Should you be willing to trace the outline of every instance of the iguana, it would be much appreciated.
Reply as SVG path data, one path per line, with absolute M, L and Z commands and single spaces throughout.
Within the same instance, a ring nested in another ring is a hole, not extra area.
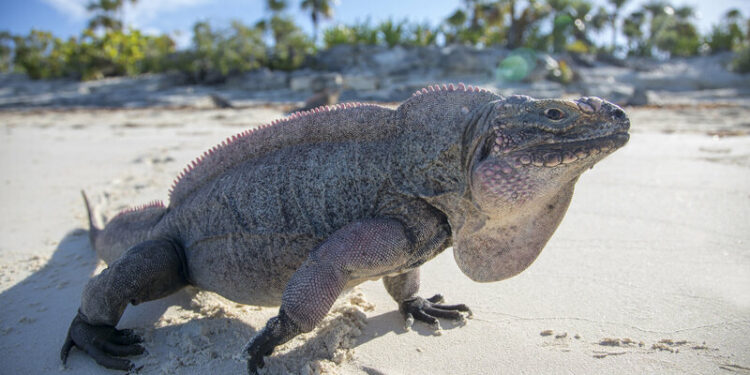
M 105 367 L 129 370 L 133 363 L 118 357 L 143 353 L 141 339 L 130 331 L 114 329 L 127 306 L 164 297 L 190 284 L 240 303 L 280 307 L 279 312 L 247 344 L 248 371 L 254 374 L 274 348 L 301 333 L 310 331 L 321 321 L 341 292 L 368 279 L 383 278 L 386 289 L 407 317 L 435 325 L 439 318 L 460 319 L 470 310 L 463 304 L 444 305 L 440 296 L 427 299 L 418 296 L 421 265 L 451 246 L 458 266 L 470 278 L 481 283 L 502 280 L 520 273 L 534 261 L 566 213 L 578 176 L 628 141 L 629 119 L 621 108 L 595 97 L 568 100 L 536 99 L 525 96 L 502 97 L 486 90 L 460 84 L 429 87 L 418 91 L 395 110 L 375 105 L 350 103 L 297 113 L 269 125 L 233 136 L 196 159 L 174 181 L 168 206 L 156 202 L 118 214 L 102 230 L 96 227 L 88 204 L 91 244 L 109 266 L 85 285 L 79 310 L 72 322 L 60 356 L 64 363 L 72 346 L 80 348 Z

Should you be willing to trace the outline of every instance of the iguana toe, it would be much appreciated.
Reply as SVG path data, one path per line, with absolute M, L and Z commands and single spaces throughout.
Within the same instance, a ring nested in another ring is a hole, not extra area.
M 134 365 L 130 360 L 114 357 L 142 354 L 145 349 L 136 343 L 142 342 L 141 338 L 128 330 L 118 330 L 111 326 L 101 325 L 92 325 L 86 322 L 79 312 L 72 322 L 65 342 L 61 351 L 61 359 L 64 365 L 70 350 L 75 346 L 87 353 L 100 365 L 108 368 L 127 371 L 133 369 Z
M 426 299 L 420 297 L 416 297 L 406 300 L 401 303 L 401 311 L 407 316 L 407 320 L 415 319 L 426 323 L 433 326 L 438 326 L 438 318 L 442 318 L 454 320 L 464 320 L 464 312 L 471 316 L 471 311 L 465 304 L 445 305 L 439 303 L 444 301 L 442 295 L 438 294 L 430 298 Z

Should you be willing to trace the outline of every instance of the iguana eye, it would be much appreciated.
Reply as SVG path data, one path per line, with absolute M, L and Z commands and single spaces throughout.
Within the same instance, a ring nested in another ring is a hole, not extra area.
M 563 119 L 565 116 L 564 112 L 556 108 L 551 108 L 544 111 L 544 115 L 548 118 L 555 121 Z

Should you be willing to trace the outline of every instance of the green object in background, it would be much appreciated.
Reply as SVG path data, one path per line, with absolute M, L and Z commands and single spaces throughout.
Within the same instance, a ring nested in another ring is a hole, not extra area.
M 503 81 L 517 82 L 522 80 L 529 76 L 536 67 L 536 52 L 530 49 L 523 48 L 515 50 L 507 57 L 501 61 L 496 71 L 496 79 Z

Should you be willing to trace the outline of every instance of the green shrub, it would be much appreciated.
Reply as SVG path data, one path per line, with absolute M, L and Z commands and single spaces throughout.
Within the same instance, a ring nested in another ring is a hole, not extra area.
M 743 74 L 750 73 L 750 46 L 746 46 L 739 50 L 730 65 L 731 70 L 735 72 Z
M 406 20 L 397 22 L 392 19 L 389 19 L 382 22 L 378 25 L 378 29 L 382 37 L 383 42 L 389 47 L 393 47 L 397 45 L 402 45 L 406 38 L 406 26 Z
M 12 45 L 13 39 L 10 33 L 3 30 L 0 34 L 0 72 L 9 72 L 12 67 L 12 54 L 13 50 Z
M 275 43 L 272 49 L 272 53 L 269 60 L 268 67 L 272 69 L 277 69 L 290 71 L 298 68 L 302 65 L 309 55 L 313 54 L 315 50 L 313 42 L 293 21 L 290 17 L 278 16 L 273 16 L 270 22 L 270 29 Z
M 711 52 L 715 53 L 725 51 L 731 51 L 740 48 L 745 38 L 741 25 L 742 16 L 739 10 L 735 9 L 730 9 L 723 17 L 719 25 L 714 25 L 711 31 L 706 37 L 706 43 L 710 48 Z
M 693 24 L 685 22 L 675 22 L 668 25 L 654 36 L 654 43 L 656 47 L 663 51 L 667 52 L 672 56 L 693 56 L 697 55 L 701 44 L 700 37 L 695 26 Z
M 65 57 L 63 51 L 63 42 L 58 38 L 54 37 L 51 33 L 37 30 L 32 30 L 26 37 L 14 36 L 13 39 L 15 47 L 14 65 L 21 71 L 26 73 L 31 79 L 53 78 L 63 76 L 65 68 Z
M 168 55 L 174 51 L 174 44 L 168 36 L 155 37 L 142 35 L 139 30 L 117 31 L 109 31 L 100 36 L 89 30 L 84 31 L 79 39 L 73 38 L 63 41 L 47 32 L 33 30 L 26 36 L 13 36 L 15 48 L 13 62 L 15 67 L 33 79 L 68 77 L 85 80 L 98 79 L 110 76 L 135 75 L 147 72 L 165 71 L 168 67 Z
M 421 46 L 436 45 L 439 28 L 432 28 L 426 23 L 421 24 L 417 23 L 411 24 L 406 20 L 396 21 L 389 19 L 372 28 L 369 21 L 359 23 L 352 25 L 338 25 L 324 30 L 324 45 L 327 48 L 342 44 L 385 45 L 389 47 L 393 47 L 397 45 L 416 46 Z
M 378 28 L 371 26 L 370 21 L 369 20 L 359 23 L 355 23 L 352 27 L 355 37 L 355 43 L 367 45 L 377 45 L 379 42 L 379 38 L 378 36 L 379 32 Z
M 438 33 L 438 29 L 431 28 L 428 23 L 422 24 L 413 24 L 408 26 L 408 37 L 406 43 L 407 45 L 418 46 L 424 46 L 435 45 L 437 40 Z
M 337 45 L 346 44 L 357 44 L 356 35 L 354 28 L 349 26 L 343 25 L 338 25 L 324 30 L 323 36 L 324 44 L 326 48 L 330 48 Z
M 266 47 L 263 41 L 263 31 L 257 27 L 251 28 L 244 25 L 238 21 L 233 21 L 230 28 L 225 30 L 214 30 L 208 22 L 197 22 L 193 28 L 193 45 L 190 49 L 177 53 L 174 64 L 178 70 L 186 74 L 192 81 L 213 83 L 224 80 L 227 76 L 247 71 L 261 67 L 267 62 Z

